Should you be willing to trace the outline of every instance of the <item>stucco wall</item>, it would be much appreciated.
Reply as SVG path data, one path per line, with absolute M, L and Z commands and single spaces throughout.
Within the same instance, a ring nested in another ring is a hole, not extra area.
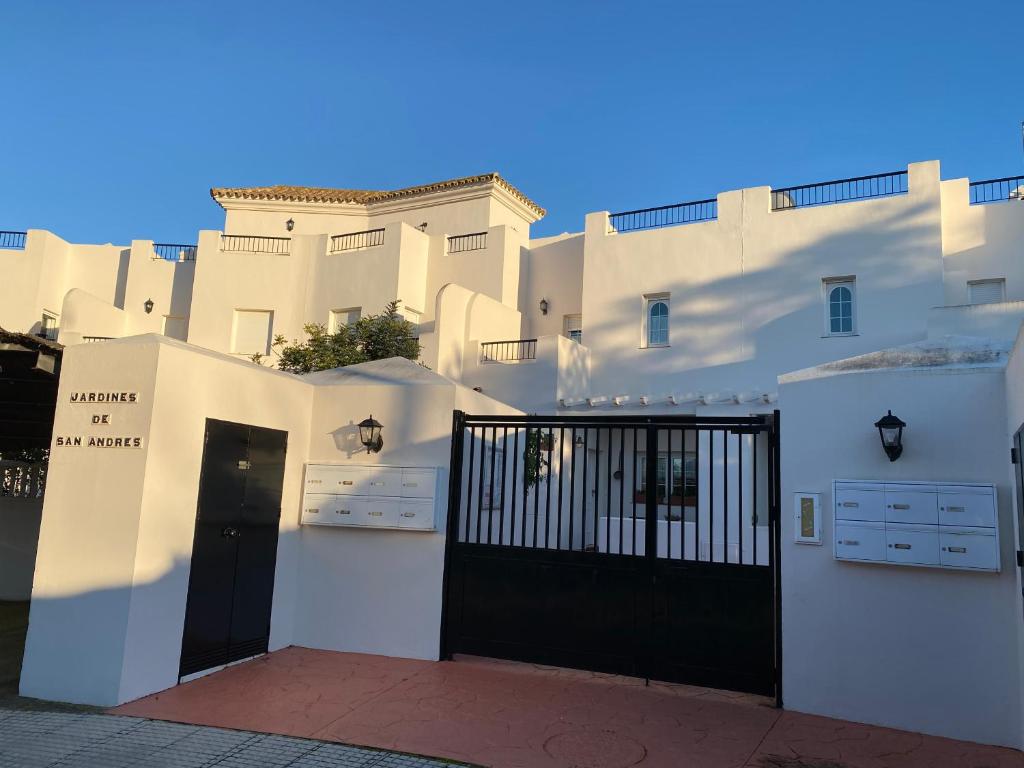
M 968 303 L 968 281 L 998 278 L 1006 279 L 1006 296 L 1008 300 L 1020 300 L 1024 299 L 1024 231 L 1024 205 L 1019 199 L 975 205 L 969 205 L 969 179 L 957 179 L 942 182 L 941 190 L 943 250 L 945 277 L 944 303 L 954 305 Z
M 287 430 L 289 436 L 275 594 L 293 594 L 302 465 L 308 441 L 311 388 L 299 379 L 151 335 L 69 348 L 65 351 L 55 424 L 55 435 L 130 435 L 144 438 L 141 449 L 52 448 L 21 688 L 22 695 L 107 706 L 175 685 L 177 679 L 206 417 Z M 91 407 L 69 402 L 72 391 L 137 391 L 138 403 Z M 292 600 L 275 600 L 270 641 L 274 649 L 292 643 Z M 111 426 L 92 427 L 89 417 L 98 411 L 112 414 Z
M 1003 368 L 982 369 L 899 370 L 849 374 L 781 384 L 780 390 L 782 450 L 782 516 L 783 696 L 789 709 L 962 739 L 1021 747 L 1021 698 L 1018 629 L 1020 614 L 1014 553 L 1013 488 L 1010 482 Z M 997 488 L 1002 571 L 998 574 L 841 562 L 832 559 L 832 479 L 901 480 L 995 483 Z M 792 496 L 796 492 L 821 492 L 823 546 L 793 544 Z M 906 422 L 903 457 L 889 463 L 872 423 L 890 409 Z
M 770 387 L 776 376 L 785 371 L 924 338 L 927 310 L 943 301 L 938 163 L 911 164 L 907 195 L 772 212 L 770 188 L 760 187 L 718 195 L 718 220 L 622 234 L 609 234 L 606 214 L 587 215 L 583 299 L 586 344 L 593 350 L 593 391 L 599 393 L 636 392 L 639 385 L 654 391 L 673 391 L 684 376 L 687 388 L 704 390 Z M 856 275 L 857 283 L 856 310 L 858 336 L 826 337 L 822 278 Z M 642 349 L 643 295 L 670 292 L 670 347 Z M 643 371 L 643 384 L 636 381 L 636 371 Z
M 432 376 L 437 384 L 387 382 L 330 386 L 328 373 L 315 376 L 325 383 L 316 387 L 309 452 L 310 461 L 437 467 L 438 479 L 435 500 L 437 532 L 419 532 L 302 526 L 302 553 L 296 596 L 295 643 L 307 647 L 437 660 L 439 649 L 447 495 L 453 409 L 460 408 L 480 414 L 515 412 L 479 394 Z M 371 414 L 383 424 L 384 447 L 379 453 L 369 454 L 358 444 L 356 424 Z
M 532 241 L 523 267 L 524 287 L 520 292 L 521 298 L 520 308 L 524 316 L 524 336 L 533 337 L 564 333 L 563 319 L 567 315 L 582 314 L 583 290 L 584 236 L 580 234 L 565 235 Z M 548 300 L 548 314 L 542 314 L 539 307 L 541 299 Z M 584 318 L 584 343 L 586 343 L 586 318 Z

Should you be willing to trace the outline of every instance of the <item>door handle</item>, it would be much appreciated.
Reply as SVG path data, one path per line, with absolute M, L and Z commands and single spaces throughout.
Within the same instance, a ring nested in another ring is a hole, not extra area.
M 222 529 L 221 533 L 222 537 L 229 538 L 235 538 L 239 537 L 240 533 L 238 529 L 232 526 L 227 526 Z

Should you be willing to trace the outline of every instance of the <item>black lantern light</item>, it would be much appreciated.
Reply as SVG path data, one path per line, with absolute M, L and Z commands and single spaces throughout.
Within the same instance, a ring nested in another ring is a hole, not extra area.
M 289 232 L 293 231 L 295 223 L 293 219 L 289 218 L 286 223 L 286 228 Z
M 155 304 L 151 298 L 146 300 L 144 304 L 144 309 L 147 314 L 151 313 L 153 311 Z
M 367 449 L 367 453 L 378 452 L 382 449 L 383 443 L 381 434 L 382 424 L 375 420 L 372 416 L 362 421 L 358 425 L 361 443 Z
M 907 426 L 905 422 L 893 415 L 891 410 L 874 424 L 878 430 L 883 447 L 890 461 L 895 461 L 901 456 L 903 448 L 902 443 L 902 430 Z
M 542 315 L 547 315 L 549 307 L 549 303 L 546 298 L 542 298 L 539 302 L 539 308 Z

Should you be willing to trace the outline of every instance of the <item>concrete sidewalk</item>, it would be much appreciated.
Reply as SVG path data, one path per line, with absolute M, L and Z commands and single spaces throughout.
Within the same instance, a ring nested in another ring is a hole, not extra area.
M 1024 753 L 778 710 L 762 698 L 679 685 L 653 684 L 648 687 L 636 679 L 470 658 L 445 663 L 288 648 L 117 708 L 118 714 L 314 738 L 439 757 L 499 768 L 744 768 L 1024 768 Z

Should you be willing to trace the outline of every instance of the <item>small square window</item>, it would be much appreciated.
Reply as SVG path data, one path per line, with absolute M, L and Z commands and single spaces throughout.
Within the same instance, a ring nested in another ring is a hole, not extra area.
M 828 278 L 823 280 L 825 323 L 825 335 L 831 336 L 856 335 L 856 278 L 846 277 L 844 278 Z
M 669 317 L 670 297 L 668 293 L 652 294 L 644 296 L 643 337 L 643 346 L 648 348 L 669 346 Z
M 564 335 L 577 343 L 582 343 L 582 314 L 564 315 L 563 326 Z
M 231 351 L 236 354 L 243 354 L 248 355 L 259 354 L 264 355 L 269 354 L 273 322 L 273 312 L 269 310 L 248 310 L 236 309 L 234 313 L 234 319 Z
M 39 336 L 50 341 L 56 341 L 58 334 L 57 316 L 48 312 L 43 311 L 41 318 Z
M 361 307 L 351 307 L 339 309 L 331 310 L 329 314 L 328 329 L 329 333 L 334 334 L 338 332 L 342 326 L 351 325 L 360 319 L 361 315 Z
M 1005 301 L 1005 280 L 1004 278 L 970 281 L 968 283 L 969 304 L 977 304 L 1000 303 Z

